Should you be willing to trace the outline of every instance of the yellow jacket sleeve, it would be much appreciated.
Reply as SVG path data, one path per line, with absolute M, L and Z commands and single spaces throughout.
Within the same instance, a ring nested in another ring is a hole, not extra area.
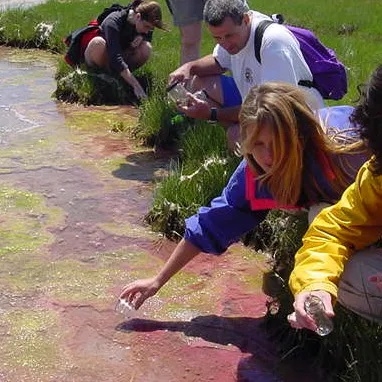
M 325 290 L 337 298 L 337 285 L 347 260 L 353 252 L 374 243 L 381 237 L 382 231 L 382 176 L 375 176 L 370 169 L 370 162 L 366 162 L 359 171 L 355 181 L 344 193 L 338 203 L 323 210 L 314 220 L 303 238 L 303 245 L 296 254 L 295 265 L 289 280 L 289 285 L 293 294 L 297 294 L 304 290 Z

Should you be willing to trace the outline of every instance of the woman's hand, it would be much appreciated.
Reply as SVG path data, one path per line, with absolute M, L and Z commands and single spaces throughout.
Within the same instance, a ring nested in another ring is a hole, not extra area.
M 155 278 L 150 278 L 148 279 L 143 279 L 137 280 L 125 286 L 122 291 L 119 297 L 121 299 L 126 299 L 130 304 L 134 306 L 135 309 L 139 309 L 146 299 L 155 295 L 160 288 L 158 283 Z
M 321 299 L 323 303 L 325 308 L 325 312 L 328 317 L 333 317 L 334 313 L 332 303 L 332 298 L 331 294 L 325 291 L 321 290 L 317 290 L 313 291 L 306 291 L 299 293 L 295 295 L 295 301 L 293 305 L 295 310 L 293 313 L 288 316 L 288 320 L 290 324 L 293 328 L 298 329 L 306 328 L 311 330 L 315 332 L 317 328 L 313 318 L 305 312 L 305 300 L 311 295 L 317 296 Z
M 121 299 L 125 299 L 137 309 L 143 304 L 146 299 L 156 294 L 159 289 L 174 275 L 196 256 L 201 252 L 198 248 L 183 238 L 178 244 L 163 267 L 155 277 L 146 279 L 141 279 L 133 282 L 125 286 L 122 291 L 119 298 Z
M 141 35 L 137 35 L 131 43 L 131 45 L 130 43 L 131 48 L 135 49 L 136 48 L 143 42 L 143 37 Z

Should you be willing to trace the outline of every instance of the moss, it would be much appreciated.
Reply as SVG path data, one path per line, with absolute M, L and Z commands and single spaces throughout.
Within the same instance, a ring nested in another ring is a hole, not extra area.
M 0 257 L 9 254 L 14 254 L 24 252 L 31 252 L 45 244 L 48 244 L 52 239 L 52 235 L 48 233 L 47 228 L 58 224 L 62 221 L 63 215 L 59 208 L 48 208 L 45 204 L 43 197 L 27 191 L 15 189 L 4 186 L 0 188 L 0 209 L 2 212 L 2 220 L 0 223 L 0 239 L 2 243 L 0 250 Z
M 44 287 L 53 298 L 61 300 L 67 303 L 86 303 L 95 302 L 109 304 L 115 297 L 114 293 L 110 289 L 119 279 L 125 283 L 134 279 L 144 277 L 149 277 L 150 269 L 155 272 L 155 262 L 151 256 L 141 252 L 125 251 L 117 253 L 99 253 L 87 258 L 82 259 L 82 262 L 70 259 L 60 261 L 52 262 L 46 272 L 48 276 Z M 128 264 L 130 270 L 126 271 L 121 264 Z
M 155 310 L 155 319 L 164 318 L 189 319 L 194 316 L 202 313 L 205 314 L 214 310 L 216 299 L 216 291 L 213 285 L 209 284 L 210 280 L 206 277 L 184 271 L 182 271 L 171 279 L 158 293 L 158 298 L 165 300 L 165 302 Z
M 109 107 L 105 106 L 99 108 L 93 107 L 89 110 L 88 108 L 83 109 L 83 108 L 78 109 L 68 107 L 66 115 L 66 123 L 68 127 L 75 130 L 96 132 L 102 130 L 103 132 L 116 130 L 115 127 L 122 124 L 127 129 L 135 125 L 136 123 L 136 117 L 123 112 L 123 110 L 119 107 Z
M 29 170 L 37 168 L 41 168 L 42 165 L 51 166 L 56 163 L 61 165 L 62 161 L 57 156 L 53 157 L 47 153 L 47 150 L 54 146 L 55 142 L 49 139 L 44 138 L 24 144 L 22 147 L 11 147 L 7 149 L 6 148 L 1 150 L 0 157 L 2 161 L 2 168 L 0 169 L 0 173 L 9 173 L 10 169 L 15 166 L 15 158 L 17 161 L 18 165 L 22 165 L 25 170 Z
M 152 239 L 159 236 L 149 231 L 145 228 L 140 225 L 133 224 L 129 224 L 126 222 L 121 223 L 117 222 L 107 223 L 98 225 L 103 231 L 113 235 L 123 236 L 127 236 L 133 238 L 138 238 L 142 239 L 146 238 L 148 239 Z
M 25 253 L 18 251 L 13 251 L 3 263 L 2 270 L 4 273 L 1 280 L 1 288 L 3 291 L 7 291 L 11 293 L 22 293 L 30 295 L 34 295 L 38 291 L 45 287 L 48 279 L 47 266 L 45 259 L 37 259 L 31 253 L 29 257 Z
M 3 313 L 0 319 L 2 326 L 7 326 L 7 336 L 2 336 L 2 343 L 0 346 L 0 351 L 3 367 L 11 369 L 20 367 L 30 369 L 34 372 L 44 372 L 56 369 L 56 361 L 59 356 L 58 342 L 59 338 L 58 319 L 54 312 L 42 310 L 17 310 L 9 312 Z

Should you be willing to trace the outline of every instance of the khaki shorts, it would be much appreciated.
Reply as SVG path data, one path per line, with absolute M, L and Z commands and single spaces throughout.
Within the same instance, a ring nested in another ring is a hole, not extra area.
M 179 27 L 186 26 L 198 22 L 202 22 L 203 18 L 203 12 L 205 4 L 207 0 L 165 0 L 168 6 L 173 18 L 173 24 Z M 247 7 L 248 7 L 247 1 L 243 0 Z
M 167 0 L 173 17 L 173 21 L 174 25 L 179 26 L 184 26 L 203 21 L 203 11 L 206 0 Z
M 353 255 L 346 264 L 342 275 L 339 282 L 338 298 L 338 302 L 345 307 L 361 316 L 374 321 L 382 323 L 382 249 L 373 246 L 358 252 Z

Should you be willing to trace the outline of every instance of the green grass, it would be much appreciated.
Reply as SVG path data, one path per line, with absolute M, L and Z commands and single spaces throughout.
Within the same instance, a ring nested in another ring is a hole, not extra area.
M 188 127 L 180 137 L 181 157 L 171 163 L 169 176 L 157 184 L 154 195 L 154 202 L 149 212 L 146 216 L 146 221 L 151 224 L 154 230 L 162 232 L 169 238 L 176 240 L 182 237 L 184 230 L 184 219 L 195 213 L 200 206 L 208 204 L 213 198 L 219 194 L 239 162 L 239 158 L 228 154 L 226 146 L 226 139 L 224 130 L 219 125 L 211 125 L 205 122 L 200 122 Z

